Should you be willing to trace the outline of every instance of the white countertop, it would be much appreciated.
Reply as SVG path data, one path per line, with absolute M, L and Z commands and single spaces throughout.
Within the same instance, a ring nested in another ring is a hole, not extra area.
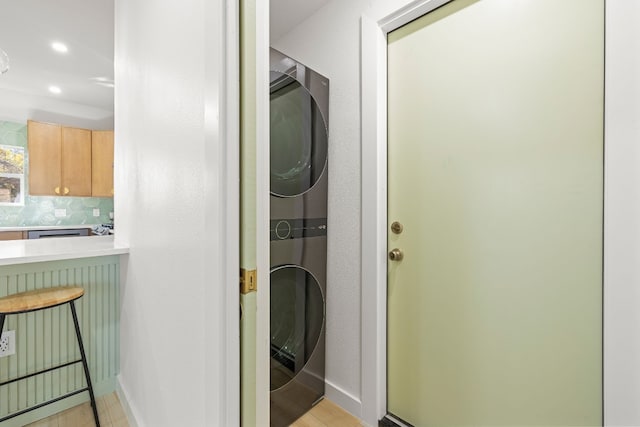
M 114 236 L 89 236 L 85 237 L 69 237 L 23 240 L 0 241 L 0 266 L 18 264 L 60 260 L 101 256 L 128 254 L 130 249 L 116 241 Z
M 42 230 L 46 230 L 69 229 L 92 228 L 95 224 L 83 224 L 81 225 L 65 225 L 43 226 L 34 225 L 32 226 L 16 226 L 0 227 L 0 232 L 5 231 L 19 231 Z

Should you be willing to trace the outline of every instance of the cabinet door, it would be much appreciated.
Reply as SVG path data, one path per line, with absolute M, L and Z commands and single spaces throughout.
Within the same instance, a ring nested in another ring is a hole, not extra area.
M 29 166 L 29 193 L 32 195 L 53 195 L 62 194 L 61 189 L 61 149 L 62 137 L 61 128 L 59 125 L 28 121 L 28 144 Z
M 92 131 L 92 197 L 113 197 L 113 172 L 114 150 L 114 131 Z
M 19 240 L 23 239 L 23 232 L 21 231 L 2 231 L 4 232 L 0 232 L 0 241 L 13 240 Z
M 91 130 L 66 127 L 62 127 L 62 181 L 63 187 L 60 194 L 70 196 L 91 196 Z

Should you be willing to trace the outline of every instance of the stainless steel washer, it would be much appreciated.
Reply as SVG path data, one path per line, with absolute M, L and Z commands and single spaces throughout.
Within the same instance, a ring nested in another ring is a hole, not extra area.
M 324 396 L 325 362 L 325 312 L 326 290 L 326 235 L 317 235 L 313 237 L 303 237 L 296 230 L 297 237 L 271 240 L 271 315 L 270 326 L 271 348 L 270 374 L 271 380 L 271 426 L 276 427 L 288 426 L 305 413 Z M 303 220 L 293 220 L 292 229 L 298 229 L 295 223 L 301 224 Z M 320 233 L 327 228 L 318 225 L 314 231 Z

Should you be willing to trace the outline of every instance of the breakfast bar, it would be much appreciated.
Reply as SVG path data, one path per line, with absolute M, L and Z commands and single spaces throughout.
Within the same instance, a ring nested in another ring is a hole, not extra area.
M 72 237 L 29 240 L 12 240 L 0 242 L 0 266 L 38 262 L 85 258 L 102 256 L 127 254 L 129 250 L 127 246 L 118 242 L 114 236 L 104 236 Z
M 119 372 L 120 284 L 120 260 L 130 252 L 127 246 L 120 243 L 112 236 L 101 236 L 51 238 L 45 239 L 0 241 L 0 297 L 26 291 L 59 286 L 75 286 L 84 288 L 84 297 L 77 301 L 77 312 L 94 389 L 97 396 L 112 393 L 116 387 L 116 378 Z M 26 313 L 7 317 L 3 332 L 12 331 L 9 355 L 0 348 L 0 382 L 71 361 L 78 357 L 75 334 L 66 307 L 57 307 L 50 310 Z M 0 418 L 26 409 L 85 387 L 82 366 L 74 365 L 0 387 Z M 3 427 L 21 426 L 87 401 L 88 393 L 81 393 L 72 397 L 5 421 Z

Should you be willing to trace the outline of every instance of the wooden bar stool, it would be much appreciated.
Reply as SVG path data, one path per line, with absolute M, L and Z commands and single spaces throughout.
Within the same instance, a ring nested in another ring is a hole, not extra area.
M 96 426 L 100 426 L 94 394 L 76 312 L 74 301 L 83 296 L 84 288 L 67 286 L 61 287 L 47 288 L 13 294 L 0 298 L 0 334 L 3 328 L 5 319 L 7 315 L 31 312 L 55 307 L 68 303 L 70 307 L 74 323 L 78 345 L 81 355 L 81 359 L 42 370 L 0 383 L 0 387 L 9 384 L 28 378 L 78 363 L 82 363 L 87 384 L 87 387 L 80 389 L 27 409 L 11 414 L 0 419 L 0 423 L 6 420 L 64 399 L 88 390 Z

